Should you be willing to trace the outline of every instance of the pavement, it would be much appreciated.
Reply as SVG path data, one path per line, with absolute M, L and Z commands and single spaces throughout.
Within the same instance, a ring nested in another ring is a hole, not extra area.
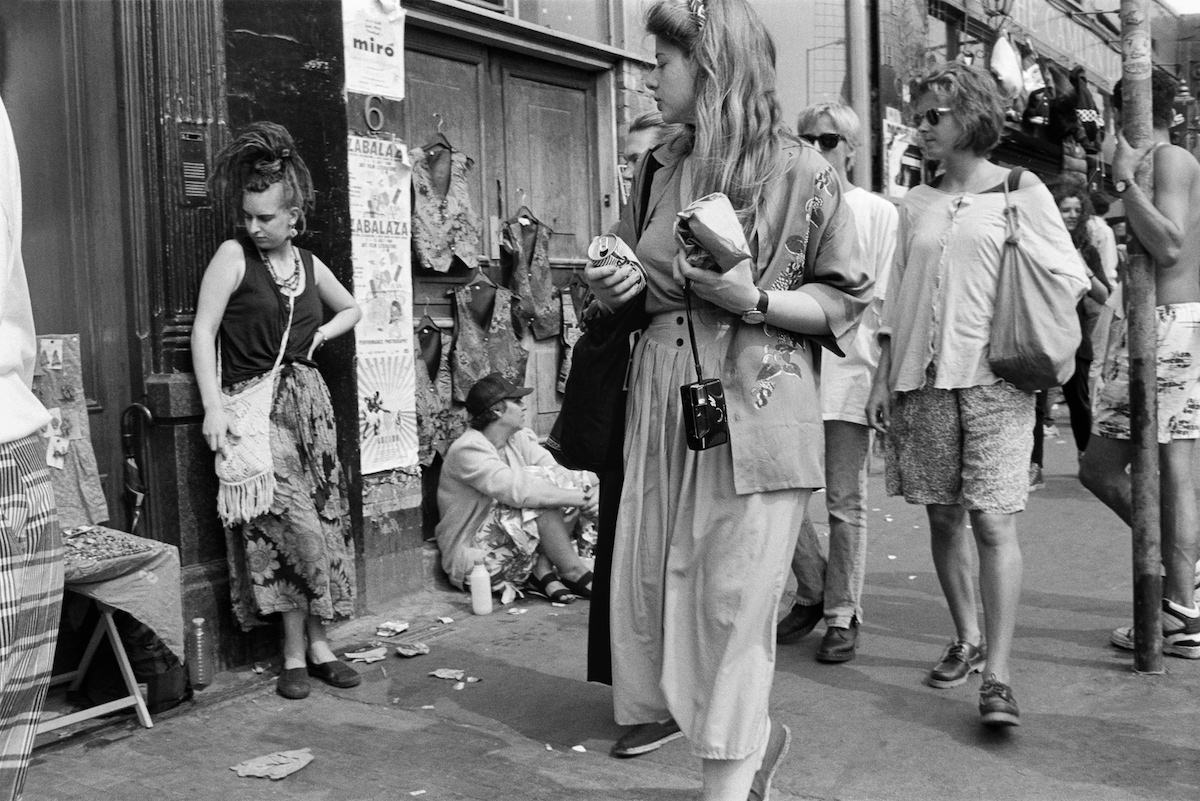
M 1200 794 L 1200 728 L 1196 726 L 1200 663 L 1167 656 L 1167 673 L 1153 676 L 1134 674 L 1131 655 L 1107 644 L 1110 630 L 1131 621 L 1131 559 L 1128 530 L 1077 484 L 1073 445 L 1061 411 L 1060 436 L 1046 438 L 1046 487 L 1033 494 L 1019 525 L 1025 561 L 1025 582 L 1015 643 L 1012 685 L 1023 714 L 1021 727 L 995 733 L 980 726 L 976 709 L 979 678 L 947 691 L 928 688 L 922 680 L 953 633 L 930 558 L 923 510 L 883 494 L 882 475 L 871 475 L 870 540 L 862 630 L 857 658 L 842 665 L 819 664 L 813 659 L 821 629 L 798 644 L 779 648 L 771 714 L 793 728 L 793 747 L 777 774 L 771 798 L 851 801 L 1196 799 Z M 398 640 L 423 640 L 431 653 L 358 666 L 364 683 L 347 691 L 317 686 L 304 702 L 276 697 L 271 673 L 227 672 L 190 702 L 156 717 L 153 729 L 142 729 L 127 716 L 65 735 L 40 737 L 26 788 L 25 801 L 91 799 L 182 801 L 286 799 L 351 801 L 381 799 L 529 801 L 681 801 L 698 797 L 699 763 L 682 739 L 636 759 L 616 760 L 606 753 L 621 730 L 612 722 L 609 688 L 584 682 L 587 601 L 556 607 L 538 599 L 521 600 L 486 617 L 472 617 L 467 595 L 434 588 L 381 613 L 341 625 L 333 632 L 340 651 L 369 642 L 382 619 L 408 619 L 413 628 Z M 314 758 L 304 769 L 278 781 L 238 777 L 229 767 L 253 756 L 309 747 Z M 461 684 L 427 675 L 437 668 L 461 669 L 482 681 Z

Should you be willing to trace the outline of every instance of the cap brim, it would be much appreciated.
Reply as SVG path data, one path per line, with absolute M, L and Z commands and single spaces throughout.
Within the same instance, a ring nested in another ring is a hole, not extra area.
M 534 392 L 534 389 L 530 387 L 521 387 L 514 389 L 514 391 L 505 397 L 514 398 L 524 397 Z

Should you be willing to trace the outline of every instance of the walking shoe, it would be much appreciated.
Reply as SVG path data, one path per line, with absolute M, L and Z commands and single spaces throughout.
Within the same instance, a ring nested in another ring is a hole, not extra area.
M 761 765 L 755 773 L 750 791 L 748 795 L 748 801 L 769 801 L 771 783 L 779 765 L 789 750 L 791 737 L 790 728 L 784 724 L 772 721 L 770 734 Z
M 795 604 L 789 613 L 777 624 L 776 641 L 780 644 L 792 644 L 797 642 L 812 631 L 823 618 L 823 603 L 819 603 L 813 605 Z
M 1162 653 L 1190 659 L 1200 659 L 1200 617 L 1194 618 L 1179 614 L 1172 609 L 1169 601 L 1164 599 L 1162 603 L 1161 619 L 1163 635 Z M 1110 636 L 1110 641 L 1113 645 L 1128 650 L 1134 650 L 1135 646 L 1132 625 L 1115 629 Z
M 1044 479 L 1042 466 L 1031 462 L 1029 469 L 1029 490 L 1034 491 L 1039 490 L 1045 487 L 1045 483 Z
M 669 719 L 663 722 L 641 724 L 630 727 L 615 743 L 610 751 L 611 755 L 618 758 L 633 757 L 656 750 L 668 742 L 684 736 L 674 719 Z
M 349 688 L 357 686 L 361 683 L 361 676 L 356 670 L 340 660 L 336 660 L 320 663 L 307 662 L 307 674 L 335 688 Z
M 979 647 L 963 640 L 955 640 L 947 647 L 939 661 L 929 673 L 927 682 L 930 686 L 941 689 L 954 687 L 963 684 L 971 673 L 980 672 L 986 663 L 986 658 L 982 643 Z
M 859 626 L 857 618 L 852 618 L 849 627 L 833 626 L 828 626 L 815 656 L 817 661 L 825 663 L 838 663 L 850 661 L 855 657 Z
M 1019 710 L 1012 692 L 1009 686 L 997 680 L 994 673 L 987 673 L 983 680 L 980 692 L 979 708 L 982 724 L 989 726 L 1020 726 Z

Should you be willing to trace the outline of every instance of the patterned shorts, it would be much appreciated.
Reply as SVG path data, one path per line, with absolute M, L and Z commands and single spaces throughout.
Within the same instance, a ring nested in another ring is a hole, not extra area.
M 1176 439 L 1200 439 L 1200 302 L 1161 305 L 1157 307 L 1157 388 L 1158 420 L 1157 441 L 1164 444 Z M 1093 415 L 1093 433 L 1112 439 L 1131 440 L 1130 367 L 1127 325 L 1117 346 L 1103 368 L 1102 385 Z
M 1023 511 L 1027 498 L 1035 397 L 1003 382 L 992 385 L 949 390 L 926 387 L 913 391 L 894 393 L 890 428 L 886 442 L 886 482 L 889 495 L 902 495 L 909 504 L 961 505 L 968 510 L 1002 514 Z

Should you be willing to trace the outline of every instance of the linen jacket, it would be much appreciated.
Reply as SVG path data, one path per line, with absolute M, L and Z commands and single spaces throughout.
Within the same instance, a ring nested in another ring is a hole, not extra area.
M 845 203 L 839 177 L 813 146 L 798 142 L 782 148 L 779 175 L 769 184 L 749 237 L 756 286 L 767 290 L 804 292 L 823 308 L 831 334 L 820 336 L 799 335 L 770 326 L 743 324 L 736 315 L 722 315 L 733 329 L 721 373 L 728 413 L 735 488 L 737 494 L 824 486 L 823 429 L 819 396 L 819 344 L 840 355 L 853 338 L 859 318 L 872 300 L 873 279 L 866 266 L 854 263 L 855 224 Z M 632 198 L 615 230 L 636 252 L 638 223 L 664 202 L 664 194 L 680 184 L 675 173 L 682 169 L 684 153 L 676 153 L 669 142 L 652 151 L 639 167 Z M 662 174 L 647 191 L 645 184 L 655 172 Z M 680 198 L 682 207 L 695 198 Z

